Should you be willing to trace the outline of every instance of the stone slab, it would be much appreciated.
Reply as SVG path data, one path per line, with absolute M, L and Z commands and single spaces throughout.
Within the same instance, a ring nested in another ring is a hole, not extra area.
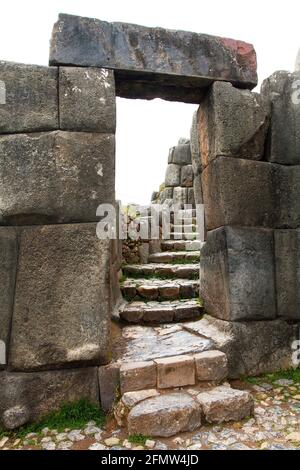
M 106 133 L 111 134 L 115 133 L 116 127 L 116 102 L 114 76 L 113 71 L 102 68 L 82 67 L 59 67 L 59 107 L 60 129 L 65 130 Z
M 215 351 L 207 351 L 198 354 L 194 356 L 196 369 L 196 377 L 198 381 L 221 383 L 227 376 L 228 372 L 226 355 L 220 351 Z
M 200 295 L 204 302 L 204 307 L 208 313 L 221 319 L 231 321 L 275 319 L 276 315 L 276 302 L 274 256 L 273 230 L 256 228 L 223 227 L 208 233 L 207 240 L 201 251 L 200 274 Z
M 288 230 L 274 230 L 275 246 L 276 285 L 278 316 L 288 319 L 300 321 L 300 230 L 286 229 Z
M 10 330 L 12 317 L 14 297 L 16 277 L 18 251 L 17 234 L 13 227 L 0 227 L 0 300 L 1 298 L 0 307 L 0 369 L 4 368 L 7 362 L 8 346 L 9 348 Z
M 58 71 L 57 67 L 48 67 L 33 65 L 29 65 L 0 61 L 0 82 L 2 85 L 2 99 L 0 103 L 0 133 L 35 132 L 50 130 L 54 130 L 59 128 L 58 117 Z
M 254 404 L 250 392 L 232 389 L 228 386 L 219 386 L 209 391 L 200 393 L 197 397 L 197 399 L 200 403 L 206 420 L 210 423 L 221 423 L 231 421 L 240 421 L 252 415 Z
M 54 223 L 85 222 L 97 221 L 96 212 L 98 205 L 102 203 L 114 203 L 115 199 L 114 179 L 115 165 L 115 142 L 113 134 L 104 134 L 68 132 L 58 132 L 9 135 L 0 137 L 0 225 L 24 225 Z
M 195 400 L 186 393 L 178 392 L 162 395 L 156 397 L 150 398 L 136 405 L 130 412 L 128 416 L 128 428 L 129 434 L 139 434 L 153 436 L 169 437 L 181 432 L 191 432 L 201 426 L 201 411 Z
M 164 358 L 155 360 L 157 367 L 157 387 L 160 389 L 172 388 L 191 385 L 195 385 L 195 364 L 193 356 L 173 356 L 175 357 Z
M 204 169 L 211 161 L 219 156 L 223 156 L 243 158 L 253 160 L 260 160 L 264 157 L 266 137 L 269 125 L 270 106 L 269 102 L 265 97 L 247 90 L 241 90 L 236 88 L 227 82 L 215 82 L 210 89 L 204 100 L 201 102 L 198 113 L 199 137 L 200 143 L 201 165 Z
M 29 422 L 37 421 L 50 412 L 59 409 L 62 404 L 77 401 L 81 399 L 85 399 L 95 404 L 99 404 L 99 400 L 97 374 L 97 368 L 84 368 L 28 373 L 16 373 L 0 372 L 0 423 L 10 429 L 18 427 Z M 5 422 L 2 420 L 6 417 Z
M 18 273 L 15 295 L 9 361 L 10 370 L 41 370 L 90 364 L 101 365 L 107 362 L 111 308 L 109 275 L 110 245 L 109 240 L 99 240 L 96 236 L 96 224 L 72 224 L 20 228 L 19 240 Z
M 299 92 L 300 82 L 300 71 L 292 73 L 285 71 L 277 71 L 264 81 L 261 88 L 261 92 L 270 102 L 272 106 L 270 136 L 267 155 L 268 161 L 289 165 L 299 165 L 300 161 L 300 96 Z
M 273 165 L 269 163 L 252 161 L 227 157 L 219 157 L 206 167 L 202 173 L 202 188 L 203 194 L 206 226 L 207 230 L 212 230 L 219 227 L 227 225 L 254 226 L 273 227 L 277 224 L 279 210 L 276 201 L 277 177 L 278 169 Z
M 230 378 L 238 378 L 243 375 L 257 376 L 282 370 L 293 368 L 291 343 L 298 339 L 299 329 L 298 325 L 293 325 L 286 321 L 278 319 L 269 321 L 231 322 L 221 320 L 205 315 L 201 320 L 189 323 L 184 323 L 184 328 L 202 337 L 204 336 L 215 344 L 215 348 L 222 351 L 226 354 L 228 361 L 228 373 Z
M 125 97 L 146 98 L 158 97 L 196 103 L 200 102 L 202 88 L 217 80 L 229 81 L 241 87 L 252 88 L 257 84 L 257 72 L 256 55 L 252 45 L 239 41 L 206 35 L 181 31 L 175 31 L 159 28 L 152 28 L 123 23 L 110 23 L 90 18 L 61 14 L 53 29 L 50 53 L 50 64 L 106 67 L 115 70 L 117 95 Z
M 152 361 L 143 362 L 135 362 L 122 364 L 120 368 L 120 381 L 121 393 L 124 394 L 124 393 L 146 389 L 152 389 L 156 388 L 156 364 Z
M 122 329 L 123 337 L 126 341 L 125 347 L 119 355 L 119 361 L 124 362 L 143 361 L 169 357 L 178 355 L 191 354 L 201 352 L 205 350 L 212 349 L 213 345 L 212 341 L 204 336 L 201 337 L 183 330 L 182 328 L 176 325 L 172 326 L 167 325 L 155 328 L 149 327 L 126 327 Z
M 109 412 L 111 410 L 117 396 L 119 386 L 120 382 L 119 365 L 114 363 L 113 363 L 98 368 L 98 372 L 99 386 L 101 407 L 105 412 Z

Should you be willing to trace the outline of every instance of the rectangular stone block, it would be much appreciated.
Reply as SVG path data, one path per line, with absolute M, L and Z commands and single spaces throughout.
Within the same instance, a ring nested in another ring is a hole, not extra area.
M 103 68 L 59 67 L 59 107 L 60 129 L 65 130 L 83 131 L 105 133 L 115 133 L 116 127 L 116 102 L 114 76 L 113 71 Z
M 269 161 L 289 165 L 300 165 L 300 96 L 299 92 L 300 80 L 300 71 L 292 73 L 285 71 L 277 71 L 263 82 L 261 89 L 261 93 L 269 100 L 272 105 L 271 121 L 270 136 L 267 157 Z
M 111 307 L 110 294 L 110 240 L 99 240 L 96 236 L 96 224 L 71 224 L 20 228 L 19 240 L 18 273 L 15 294 L 9 361 L 9 369 L 18 371 L 39 370 L 88 364 L 97 365 L 105 364 L 107 360 L 110 326 Z
M 215 351 L 211 350 L 200 353 L 194 356 L 195 363 L 196 369 L 196 377 L 198 381 L 203 382 L 210 382 L 219 383 L 223 381 L 227 376 L 228 372 L 226 355 L 220 351 Z
M 278 316 L 288 319 L 300 321 L 300 230 L 294 230 L 274 230 L 275 246 L 276 280 L 277 302 Z
M 300 165 L 293 166 L 275 165 L 278 176 L 276 177 L 277 183 L 277 189 L 276 193 L 277 197 L 276 203 L 278 218 L 279 219 L 276 226 L 279 228 L 295 228 L 300 227 Z
M 105 366 L 99 367 L 98 372 L 100 395 L 101 408 L 106 412 L 109 412 L 112 408 L 118 393 L 120 382 L 120 365 L 112 363 Z
M 160 389 L 171 388 L 190 385 L 195 385 L 195 364 L 193 356 L 187 356 L 183 355 L 181 356 L 177 356 L 159 359 L 155 360 L 157 367 L 157 387 Z
M 106 67 L 116 71 L 116 82 L 117 94 L 124 97 L 147 98 L 159 97 L 167 99 L 198 103 L 201 96 L 201 90 L 216 80 L 225 80 L 246 88 L 252 88 L 257 84 L 256 56 L 253 46 L 241 41 L 181 31 L 175 31 L 159 28 L 152 28 L 123 23 L 111 23 L 89 18 L 60 14 L 58 21 L 54 26 L 51 43 L 50 64 Z
M 152 361 L 147 361 L 143 362 L 126 363 L 122 364 L 120 370 L 120 385 L 122 394 L 127 392 L 148 389 L 156 388 L 156 364 Z
M 276 315 L 276 301 L 274 255 L 273 231 L 268 229 L 228 227 L 223 227 L 208 233 L 206 242 L 201 250 L 200 273 L 200 296 L 203 300 L 206 311 L 210 314 L 221 319 L 231 321 L 275 319 Z
M 179 165 L 170 163 L 172 164 L 168 164 L 166 171 L 165 179 L 165 183 L 166 187 L 172 187 L 179 186 L 180 184 L 180 180 L 181 168 Z
M 19 373 L 10 373 L 4 372 L 0 373 L 0 425 L 8 429 L 13 429 L 23 425 L 40 419 L 48 413 L 60 408 L 63 404 L 85 399 L 92 403 L 99 404 L 99 398 L 97 376 L 97 367 L 91 368 L 84 368 L 49 371 L 45 372 Z
M 194 178 L 192 165 L 186 165 L 182 167 L 181 174 L 181 186 L 186 187 L 192 187 L 193 185 L 193 178 Z
M 204 204 L 206 228 L 209 230 L 228 225 L 275 227 L 278 220 L 280 209 L 278 205 L 278 198 L 280 195 L 278 190 L 279 182 L 281 177 L 279 171 L 278 166 L 265 162 L 259 162 L 226 157 L 219 157 L 206 167 L 202 173 L 202 187 Z
M 52 223 L 85 222 L 97 221 L 96 212 L 99 203 L 114 203 L 115 199 L 114 179 L 115 171 L 115 140 L 113 134 L 105 134 L 66 132 L 58 132 L 9 135 L 0 137 L 0 225 L 26 225 Z
M 173 148 L 173 152 L 171 154 L 169 163 L 173 163 L 181 166 L 191 164 L 191 151 L 190 144 L 188 143 L 178 143 L 178 145 Z
M 7 356 L 9 343 L 10 329 L 12 315 L 14 296 L 17 265 L 17 236 L 14 228 L 6 227 L 0 227 L 0 300 L 1 298 L 0 307 L 0 369 L 4 368 L 7 362 Z
M 266 138 L 269 125 L 269 120 L 270 108 L 269 101 L 259 94 L 246 90 L 241 90 L 234 87 L 229 82 L 215 82 L 210 89 L 204 100 L 201 102 L 198 113 L 198 120 L 200 144 L 200 149 L 202 168 L 206 167 L 212 160 L 219 156 L 223 156 L 243 158 L 253 160 L 261 160 L 264 156 Z
M 48 67 L 33 65 L 27 65 L 0 61 L 0 84 L 1 88 L 0 115 L 0 133 L 33 132 L 58 129 L 58 74 L 57 67 Z

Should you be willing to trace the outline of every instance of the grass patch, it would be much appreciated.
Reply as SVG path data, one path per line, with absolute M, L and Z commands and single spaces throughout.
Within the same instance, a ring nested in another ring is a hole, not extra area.
M 248 377 L 244 376 L 240 379 L 247 383 L 254 385 L 259 385 L 260 383 L 267 382 L 272 383 L 272 384 L 278 380 L 283 379 L 293 380 L 296 383 L 300 384 L 300 367 L 297 367 L 299 368 L 280 371 L 273 373 L 269 374 L 265 374 L 261 376 L 255 377 Z
M 55 429 L 59 432 L 65 431 L 63 429 L 69 428 L 70 430 L 84 427 L 89 421 L 94 421 L 96 425 L 102 427 L 105 423 L 105 414 L 101 408 L 95 404 L 93 404 L 86 400 L 83 399 L 76 402 L 65 404 L 57 411 L 54 411 L 44 416 L 39 422 L 23 426 L 17 430 L 13 431 L 6 431 L 0 428 L 0 436 L 6 436 L 23 439 L 27 434 L 32 433 L 41 434 L 41 432 L 44 428 Z
M 128 437 L 128 441 L 133 444 L 138 445 L 145 446 L 146 441 L 150 438 L 141 434 L 136 434 Z

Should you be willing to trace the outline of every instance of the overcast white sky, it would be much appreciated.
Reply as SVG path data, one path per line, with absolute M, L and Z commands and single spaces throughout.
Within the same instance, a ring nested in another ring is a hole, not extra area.
M 104 20 L 130 22 L 144 25 L 186 30 L 244 40 L 254 44 L 258 55 L 259 77 L 260 82 L 276 70 L 293 70 L 297 51 L 300 46 L 300 2 L 296 0 L 255 0 L 244 2 L 239 0 L 108 0 L 1 0 L 0 60 L 39 64 L 48 64 L 49 44 L 52 27 L 60 12 L 98 18 Z M 176 144 L 179 137 L 184 136 L 188 137 L 192 114 L 196 106 L 155 100 L 150 102 L 118 99 L 117 160 L 117 196 L 124 202 L 148 203 L 152 192 L 163 181 L 167 160 L 168 148 Z

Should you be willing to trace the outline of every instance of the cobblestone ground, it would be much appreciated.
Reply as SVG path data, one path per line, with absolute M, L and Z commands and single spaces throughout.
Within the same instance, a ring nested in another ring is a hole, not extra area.
M 273 382 L 261 379 L 252 383 L 238 381 L 232 382 L 232 387 L 251 390 L 255 400 L 255 410 L 254 417 L 239 423 L 204 426 L 193 433 L 179 435 L 172 438 L 148 438 L 141 436 L 128 436 L 124 430 L 117 427 L 113 419 L 108 419 L 107 423 L 104 428 L 97 427 L 94 422 L 88 422 L 84 428 L 74 430 L 66 429 L 62 432 L 46 428 L 39 434 L 30 433 L 22 439 L 10 435 L 0 437 L 0 450 L 7 450 L 11 449 L 20 450 L 24 449 L 65 450 L 101 450 L 110 449 L 114 450 L 127 449 L 159 449 L 163 450 L 172 449 L 204 450 L 208 449 L 215 450 L 286 450 L 300 449 L 300 383 L 285 379 L 280 379 Z

